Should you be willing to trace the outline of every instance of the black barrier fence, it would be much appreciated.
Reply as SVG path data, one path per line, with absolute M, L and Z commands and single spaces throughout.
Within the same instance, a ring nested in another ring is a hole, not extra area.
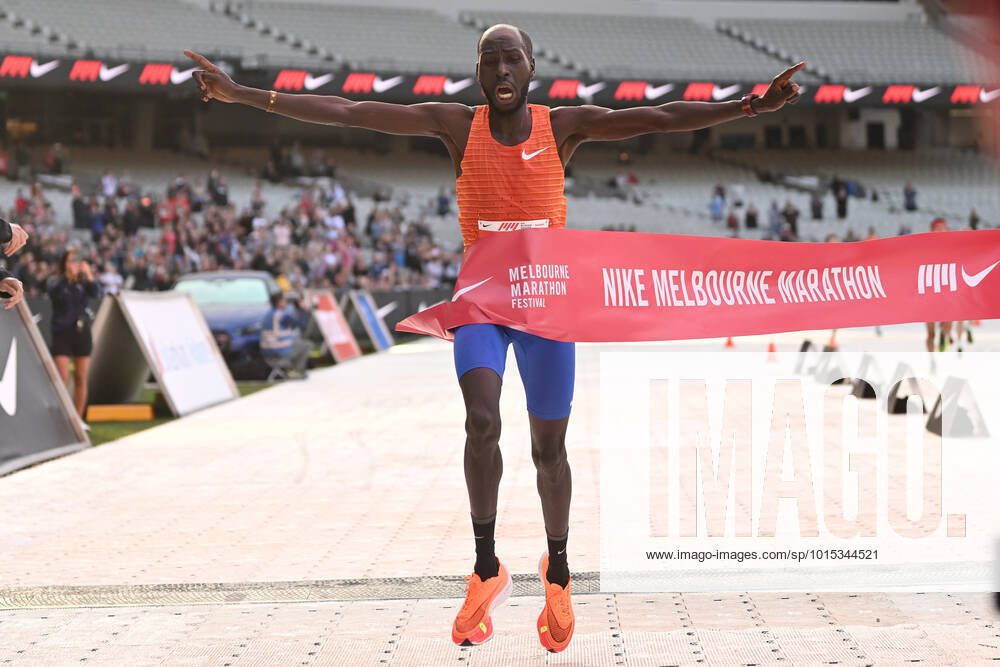
M 383 320 L 393 335 L 398 340 L 405 340 L 419 337 L 420 335 L 394 331 L 396 324 L 413 314 L 417 313 L 423 307 L 427 307 L 451 298 L 453 291 L 449 288 L 437 288 L 433 289 L 410 289 L 403 291 L 374 291 L 370 292 L 380 310 L 393 304 L 397 306 L 383 316 Z M 365 332 L 362 327 L 359 332 L 355 330 L 355 335 L 361 335 Z M 356 325 L 352 322 L 352 329 Z M 357 322 L 358 327 L 362 326 Z
M 394 303 L 396 306 L 384 315 L 383 319 L 390 330 L 397 339 L 416 338 L 417 334 L 399 333 L 394 331 L 397 323 L 420 310 L 422 306 L 428 306 L 451 298 L 452 292 L 451 288 L 437 288 L 433 289 L 421 289 L 370 291 L 379 310 Z M 48 296 L 43 295 L 25 299 L 37 325 L 39 331 L 47 347 L 51 342 L 51 330 L 52 306 Z M 96 314 L 100 306 L 100 299 L 95 299 L 91 304 L 91 311 Z M 366 335 L 359 322 L 354 322 L 352 328 L 356 324 L 358 329 L 353 332 L 358 336 Z M 336 294 L 338 301 L 348 292 L 345 290 Z
M 394 332 L 396 324 L 420 309 L 451 298 L 452 292 L 451 288 L 388 290 L 370 292 L 378 309 L 384 313 L 382 319 L 397 342 L 420 338 L 417 334 Z M 52 306 L 47 294 L 25 299 L 45 348 L 49 348 L 51 341 Z M 230 367 L 235 377 L 241 380 L 258 380 L 266 377 L 269 369 L 261 359 L 254 357 L 233 362 Z M 350 315 L 348 322 L 358 342 L 367 341 L 368 335 L 360 319 Z M 314 326 L 305 331 L 318 345 L 323 337 Z M 93 313 L 100 311 L 101 299 L 94 299 L 90 306 Z M 350 290 L 343 290 L 334 295 L 341 303 Z M 91 397 L 103 395 L 101 391 L 93 391 Z M 362 343 L 362 349 L 368 349 L 367 344 Z

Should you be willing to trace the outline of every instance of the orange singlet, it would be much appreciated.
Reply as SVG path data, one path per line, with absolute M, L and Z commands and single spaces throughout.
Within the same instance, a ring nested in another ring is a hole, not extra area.
M 477 106 L 461 166 L 462 174 L 456 181 L 459 216 L 464 245 L 466 249 L 484 235 L 528 228 L 565 228 L 566 200 L 564 194 L 564 172 L 550 124 L 549 107 L 528 104 L 533 119 L 531 133 L 525 142 L 512 146 L 503 146 L 492 137 L 489 126 L 488 105 Z

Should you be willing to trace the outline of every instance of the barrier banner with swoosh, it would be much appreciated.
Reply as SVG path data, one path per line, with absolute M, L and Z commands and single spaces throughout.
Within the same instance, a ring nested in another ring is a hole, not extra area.
M 74 408 L 72 400 L 59 376 L 49 351 L 26 303 L 22 302 L 13 309 L 3 311 L 0 317 L 0 476 L 43 461 L 75 452 L 91 446 Z
M 528 230 L 492 235 L 476 243 L 467 253 L 452 300 L 414 314 L 397 325 L 397 330 L 453 339 L 453 328 L 472 323 L 494 323 L 561 341 L 620 342 L 705 338 L 915 322 L 1000 318 L 1000 230 L 939 232 L 852 243 L 794 243 L 658 234 L 548 229 Z
M 216 62 L 242 84 L 281 92 L 344 95 L 356 100 L 373 100 L 409 104 L 436 100 L 453 101 L 472 105 L 484 103 L 480 86 L 476 83 L 473 71 L 445 73 L 432 68 L 423 73 L 390 70 L 354 71 L 346 67 L 305 70 L 296 66 L 242 67 L 239 58 L 220 56 Z M 191 76 L 196 69 L 177 51 L 177 59 L 151 61 L 136 57 L 105 59 L 45 56 L 29 51 L 0 51 L 0 89 L 56 89 L 104 92 L 175 95 L 177 90 L 194 97 L 198 90 Z M 530 82 L 530 99 L 533 103 L 558 105 L 589 104 L 620 108 L 682 100 L 709 101 L 738 100 L 745 93 L 766 91 L 768 79 L 761 81 L 702 78 L 693 70 L 690 79 L 622 79 L 615 77 L 552 78 L 546 76 L 542 75 Z M 964 83 L 902 81 L 895 84 L 802 84 L 800 105 L 907 106 L 922 108 L 963 108 L 994 103 L 1000 98 L 1000 90 L 989 81 L 976 81 L 971 72 Z

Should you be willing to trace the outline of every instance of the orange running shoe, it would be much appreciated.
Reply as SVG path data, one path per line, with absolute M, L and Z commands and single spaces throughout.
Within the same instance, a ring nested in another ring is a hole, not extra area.
M 539 564 L 539 573 L 545 590 L 546 604 L 537 621 L 537 628 L 540 641 L 545 648 L 552 652 L 561 652 L 568 646 L 573 635 L 575 624 L 575 619 L 571 604 L 571 577 L 565 588 L 557 584 L 548 582 L 546 576 L 548 565 L 548 553 L 544 553 Z
M 484 581 L 475 573 L 467 577 L 466 598 L 454 621 L 452 635 L 453 642 L 465 646 L 482 644 L 491 638 L 493 633 L 492 612 L 510 597 L 512 590 L 512 578 L 503 564 L 498 560 L 498 575 Z

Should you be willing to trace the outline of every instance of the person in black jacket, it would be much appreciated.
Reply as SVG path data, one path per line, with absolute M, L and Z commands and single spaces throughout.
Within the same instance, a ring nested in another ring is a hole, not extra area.
M 60 259 L 60 275 L 51 281 L 48 291 L 53 311 L 51 325 L 52 333 L 51 352 L 62 381 L 68 384 L 71 356 L 74 363 L 74 404 L 79 415 L 83 417 L 87 396 L 87 376 L 92 346 L 91 325 L 88 301 L 98 296 L 98 285 L 94 280 L 91 268 L 85 261 L 75 261 L 73 249 L 67 249 Z
M 28 235 L 19 225 L 0 219 L 0 243 L 6 256 L 10 256 L 26 244 Z M 13 278 L 5 268 L 0 268 L 0 298 L 4 299 L 4 310 L 14 307 L 23 298 L 23 286 L 20 280 Z

